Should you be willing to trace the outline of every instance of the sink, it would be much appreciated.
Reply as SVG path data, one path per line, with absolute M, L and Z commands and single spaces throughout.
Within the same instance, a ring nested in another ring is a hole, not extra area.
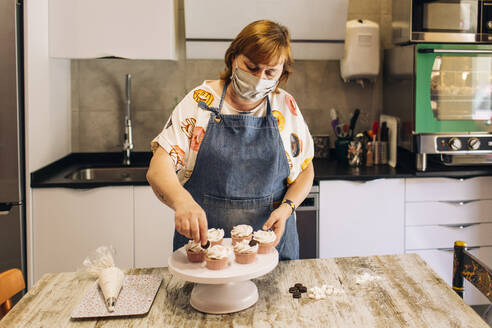
M 146 181 L 146 174 L 149 167 L 99 167 L 97 168 L 80 168 L 64 177 L 75 181 Z

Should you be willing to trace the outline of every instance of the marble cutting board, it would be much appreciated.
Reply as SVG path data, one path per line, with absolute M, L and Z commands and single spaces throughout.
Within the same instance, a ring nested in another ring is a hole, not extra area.
M 108 317 L 129 316 L 142 315 L 148 313 L 162 281 L 162 276 L 153 274 L 155 275 L 126 275 L 124 279 L 122 288 L 116 303 L 114 312 L 108 312 L 104 302 L 104 298 L 101 290 L 98 285 L 97 281 L 92 284 L 89 290 L 80 303 L 76 306 L 71 315 L 72 319 L 82 319 Z

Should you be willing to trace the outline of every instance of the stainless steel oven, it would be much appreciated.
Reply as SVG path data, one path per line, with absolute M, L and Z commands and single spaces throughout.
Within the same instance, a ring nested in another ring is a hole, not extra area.
M 442 42 L 463 43 L 492 42 L 492 0 L 393 0 L 392 7 L 393 20 L 392 21 L 392 34 L 393 42 L 399 44 L 411 42 Z
M 470 44 L 422 43 L 395 47 L 385 51 L 383 106 L 384 113 L 398 117 L 400 121 L 399 146 L 416 153 L 417 169 L 425 171 L 429 155 L 447 165 L 492 165 L 492 44 Z
M 297 226 L 299 237 L 300 254 L 300 259 L 318 258 L 319 254 L 318 247 L 318 230 L 319 194 L 319 186 L 313 186 L 309 194 L 296 210 Z

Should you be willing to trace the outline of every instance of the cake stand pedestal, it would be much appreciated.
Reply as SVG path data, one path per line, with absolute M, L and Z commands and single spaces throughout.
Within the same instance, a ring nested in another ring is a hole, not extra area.
M 175 276 L 184 280 L 196 283 L 191 293 L 190 302 L 191 306 L 197 310 L 205 313 L 220 314 L 237 312 L 248 308 L 256 303 L 258 299 L 258 290 L 255 284 L 249 280 L 265 275 L 274 269 L 278 263 L 278 253 L 275 248 L 268 254 L 257 254 L 255 261 L 249 264 L 239 264 L 235 262 L 233 253 L 231 248 L 228 266 L 221 270 L 210 270 L 206 268 L 205 263 L 192 263 L 188 261 L 185 248 L 183 247 L 174 252 L 168 259 L 169 271 Z M 230 238 L 225 238 L 221 244 L 232 247 Z

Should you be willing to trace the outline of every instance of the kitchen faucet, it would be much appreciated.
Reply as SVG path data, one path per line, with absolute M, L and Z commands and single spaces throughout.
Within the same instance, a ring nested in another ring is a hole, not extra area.
M 131 113 L 131 75 L 126 73 L 126 107 L 125 124 L 125 128 L 123 148 L 123 165 L 129 166 L 131 163 L 130 159 L 131 151 L 134 147 L 132 137 Z

